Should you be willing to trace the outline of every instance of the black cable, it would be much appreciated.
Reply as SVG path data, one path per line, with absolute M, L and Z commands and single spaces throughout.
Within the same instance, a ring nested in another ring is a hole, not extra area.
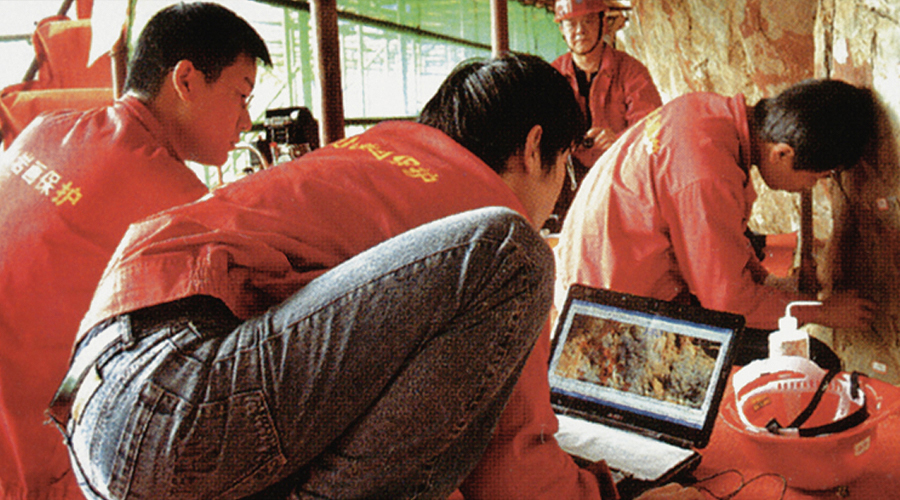
M 773 473 L 763 473 L 746 480 L 741 472 L 735 469 L 730 469 L 721 471 L 704 478 L 697 480 L 693 487 L 708 494 L 717 500 L 731 500 L 749 485 L 764 478 L 771 477 L 779 479 L 781 483 L 781 490 L 776 500 L 783 500 L 785 494 L 787 489 L 787 482 L 785 478 L 779 474 Z M 718 495 L 705 486 L 697 484 L 704 482 L 710 481 L 727 474 L 736 474 L 740 480 L 740 485 L 733 491 L 722 496 Z

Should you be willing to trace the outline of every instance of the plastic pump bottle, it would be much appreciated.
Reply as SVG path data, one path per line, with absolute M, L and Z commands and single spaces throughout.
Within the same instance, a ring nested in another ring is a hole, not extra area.
M 779 329 L 769 334 L 768 338 L 769 354 L 769 358 L 780 356 L 798 356 L 809 359 L 809 337 L 806 332 L 798 329 L 798 322 L 796 318 L 791 315 L 791 307 L 798 305 L 804 306 L 809 305 L 821 305 L 820 301 L 797 301 L 787 304 L 785 311 L 785 315 L 778 320 Z

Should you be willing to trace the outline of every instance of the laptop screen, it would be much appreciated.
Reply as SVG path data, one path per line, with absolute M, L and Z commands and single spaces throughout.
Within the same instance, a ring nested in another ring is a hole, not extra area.
M 571 288 L 564 312 L 558 318 L 549 371 L 554 404 L 596 417 L 600 421 L 611 421 L 675 436 L 704 446 L 712 427 L 732 361 L 736 337 L 743 325 L 743 318 L 739 316 L 575 285 Z

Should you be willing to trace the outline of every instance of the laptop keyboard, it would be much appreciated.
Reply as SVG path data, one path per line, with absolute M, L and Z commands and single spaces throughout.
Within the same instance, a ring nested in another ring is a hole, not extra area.
M 615 471 L 617 481 L 621 478 L 631 477 L 643 481 L 655 481 L 692 456 L 695 452 L 632 432 L 568 416 L 558 415 L 559 427 L 556 438 L 562 449 L 570 454 L 594 462 L 604 459 L 608 466 Z

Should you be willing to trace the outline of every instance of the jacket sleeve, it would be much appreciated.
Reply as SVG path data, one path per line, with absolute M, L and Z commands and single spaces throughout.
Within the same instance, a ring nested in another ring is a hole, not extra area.
M 690 289 L 705 308 L 736 312 L 746 317 L 748 327 L 773 330 L 787 303 L 800 297 L 764 284 L 765 273 L 744 233 L 746 204 L 742 188 L 730 182 L 703 181 L 695 183 L 675 194 L 668 209 L 674 254 L 684 278 Z
M 661 97 L 647 68 L 636 59 L 629 57 L 623 61 L 620 75 L 624 90 L 626 102 L 626 111 L 625 120 L 629 128 L 652 111 L 662 105 Z
M 479 462 L 460 488 L 466 500 L 511 498 L 530 499 L 608 500 L 619 498 L 603 463 L 596 467 L 598 475 L 581 468 L 559 447 L 554 437 L 558 424 L 550 404 L 547 371 L 550 341 L 548 324 L 528 360 L 504 412 L 501 417 L 493 439 Z M 601 497 L 601 487 L 605 493 Z

